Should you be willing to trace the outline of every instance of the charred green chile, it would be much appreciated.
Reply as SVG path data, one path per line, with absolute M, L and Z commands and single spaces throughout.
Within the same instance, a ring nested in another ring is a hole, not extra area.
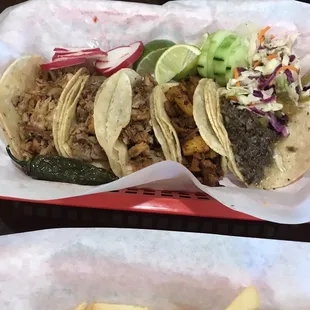
M 27 161 L 15 158 L 7 146 L 7 153 L 14 162 L 21 167 L 24 173 L 34 179 L 57 182 L 70 183 L 82 185 L 98 185 L 111 182 L 117 179 L 115 175 L 106 170 L 81 161 L 80 160 L 58 156 L 48 156 L 38 155 Z

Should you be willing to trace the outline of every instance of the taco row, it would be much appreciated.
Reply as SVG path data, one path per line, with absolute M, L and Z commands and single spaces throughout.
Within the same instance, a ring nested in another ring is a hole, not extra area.
M 259 127 L 259 122 L 244 111 L 234 109 L 212 80 L 193 77 L 179 83 L 157 85 L 154 79 L 148 74 L 142 77 L 132 69 L 122 69 L 107 79 L 97 74 L 93 69 L 78 66 L 45 72 L 41 71 L 43 60 L 40 56 L 29 56 L 17 60 L 7 69 L 0 82 L 0 124 L 13 153 L 18 159 L 28 159 L 38 155 L 58 155 L 69 158 L 76 158 L 111 170 L 120 178 L 155 163 L 165 160 L 175 161 L 184 165 L 204 184 L 210 186 L 218 186 L 228 167 L 242 181 L 249 186 L 261 187 L 267 189 L 285 186 L 299 178 L 309 167 L 309 151 L 310 142 L 302 139 L 302 131 L 310 129 L 310 121 L 306 109 L 301 108 L 289 119 L 290 136 L 282 140 L 268 132 L 266 127 Z M 240 140 L 247 144 L 246 151 L 240 152 L 242 148 Z M 247 138 L 244 130 L 245 126 L 251 127 Z

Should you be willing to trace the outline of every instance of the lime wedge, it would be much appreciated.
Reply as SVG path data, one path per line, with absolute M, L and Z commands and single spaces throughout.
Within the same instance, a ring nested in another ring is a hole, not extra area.
M 201 53 L 200 49 L 195 46 L 191 45 L 185 45 L 181 44 L 179 45 L 175 45 L 169 48 L 161 55 L 156 64 L 155 69 L 155 78 L 159 84 L 167 83 L 168 82 L 178 75 L 184 77 L 188 75 L 192 69 L 196 67 L 198 57 Z
M 146 73 L 150 73 L 150 74 L 154 73 L 155 67 L 156 64 L 159 58 L 163 53 L 164 51 L 175 44 L 174 42 L 167 40 L 155 40 L 148 43 L 144 45 L 144 50 L 139 60 L 135 63 L 133 67 L 140 75 L 144 75 Z
M 169 40 L 161 39 L 159 40 L 154 40 L 149 42 L 144 45 L 144 52 L 148 52 L 163 48 L 167 48 L 172 46 L 175 45 L 175 42 Z
M 182 70 L 182 72 L 176 75 L 173 79 L 175 81 L 180 81 L 184 79 L 189 76 L 192 76 L 197 75 L 197 68 L 198 58 L 195 58 L 192 62 L 188 64 L 184 70 Z
M 168 48 L 162 48 L 154 51 L 152 51 L 143 57 L 143 54 L 138 64 L 135 67 L 136 72 L 141 75 L 143 75 L 146 73 L 154 74 L 155 66 L 159 58 L 167 49 Z

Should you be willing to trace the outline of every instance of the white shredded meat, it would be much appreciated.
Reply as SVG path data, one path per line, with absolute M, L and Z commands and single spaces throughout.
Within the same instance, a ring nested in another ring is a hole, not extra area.
M 41 73 L 36 80 L 36 87 L 32 90 L 28 90 L 21 96 L 16 97 L 13 103 L 18 113 L 21 117 L 20 130 L 20 134 L 22 142 L 21 147 L 22 156 L 28 159 L 36 155 L 48 155 L 57 154 L 54 145 L 52 133 L 52 124 L 54 111 L 63 90 L 69 80 L 72 76 L 72 73 L 68 73 L 64 70 L 56 70 L 49 72 L 41 72 Z
M 88 80 L 82 92 L 76 107 L 76 123 L 71 127 L 70 137 L 68 142 L 70 146 L 73 153 L 73 157 L 82 160 L 91 162 L 94 161 L 103 161 L 107 160 L 106 154 L 99 144 L 95 134 L 93 114 L 95 97 L 99 89 L 103 82 L 104 77 L 101 76 L 91 75 Z

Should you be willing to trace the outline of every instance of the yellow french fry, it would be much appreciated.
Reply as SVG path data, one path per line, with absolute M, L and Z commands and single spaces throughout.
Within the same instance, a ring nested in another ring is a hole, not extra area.
M 115 304 L 101 303 L 94 303 L 90 305 L 87 310 L 150 310 L 146 307 L 135 306 L 129 305 Z
M 88 303 L 84 302 L 80 304 L 73 310 L 86 310 L 87 308 L 87 304 Z
M 257 289 L 253 286 L 248 286 L 250 287 L 245 288 L 233 301 L 226 309 L 227 310 L 255 310 L 259 309 L 260 305 L 260 300 Z

